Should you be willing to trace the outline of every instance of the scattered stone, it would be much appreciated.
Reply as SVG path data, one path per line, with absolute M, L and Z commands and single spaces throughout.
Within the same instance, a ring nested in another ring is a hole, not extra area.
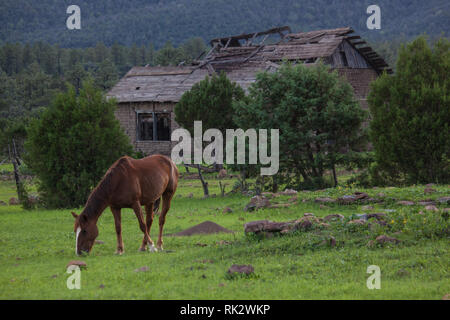
M 193 193 L 189 193 L 187 196 L 187 198 L 193 198 Z
M 399 205 L 410 206 L 415 205 L 415 202 L 411 201 L 398 201 L 397 204 Z
M 320 198 L 316 198 L 315 201 L 317 203 L 335 203 L 336 201 L 335 199 L 327 197 L 318 197 Z
M 450 300 L 450 293 L 447 294 L 442 297 L 442 300 Z
M 221 169 L 219 172 L 217 177 L 220 179 L 226 178 L 227 176 L 227 171 L 225 169 Z
M 380 221 L 386 218 L 388 216 L 384 213 L 369 213 L 371 214 L 367 214 L 367 219 L 375 218 L 375 219 Z
M 223 287 L 226 285 L 223 283 L 219 283 L 218 285 L 219 287 Z
M 325 210 L 325 209 L 329 209 L 329 207 L 324 205 L 320 205 L 319 208 Z M 305 200 L 302 201 L 307 202 Z
M 144 266 L 139 268 L 138 268 L 133 271 L 135 272 L 146 272 L 150 270 L 148 266 Z
M 344 216 L 341 214 L 331 214 L 323 218 L 326 221 L 334 221 L 339 219 L 342 220 L 344 219 Z
M 291 203 L 280 203 L 276 204 L 273 204 L 268 207 L 270 208 L 286 208 L 291 206 L 293 204 Z
M 379 244 L 383 244 L 387 242 L 393 243 L 396 244 L 397 244 L 401 241 L 395 238 L 391 237 L 390 237 L 386 235 L 381 235 L 377 237 L 376 240 Z
M 364 207 L 363 205 L 361 209 L 364 211 L 367 211 L 374 210 L 374 207 L 370 205 L 365 205 Z
M 225 207 L 222 211 L 222 213 L 232 213 L 233 212 L 231 208 L 229 207 Z
M 442 204 L 450 204 L 450 196 L 446 196 L 448 197 L 442 197 L 437 200 Z
M 99 287 L 99 289 L 103 289 L 106 287 L 102 284 L 100 284 Z
M 18 199 L 14 197 L 13 197 L 9 199 L 9 205 L 19 205 L 20 203 Z
M 5 206 L 8 204 L 5 202 L 0 200 L 0 206 Z
M 208 245 L 204 243 L 197 243 L 194 245 L 201 247 L 205 247 Z
M 69 262 L 66 267 L 67 268 L 72 265 L 74 265 L 80 267 L 80 269 L 85 268 L 87 268 L 87 264 L 83 261 L 75 260 L 73 260 Z
M 427 186 L 424 190 L 424 194 L 431 194 L 436 192 L 437 191 L 430 186 Z
M 432 205 L 427 205 L 426 207 L 425 205 L 425 210 L 430 211 L 439 211 L 439 210 L 436 206 Z
M 365 225 L 366 223 L 366 221 L 362 219 L 356 219 L 349 221 L 348 224 L 357 225 Z
M 54 279 L 58 277 L 59 276 L 55 274 L 50 277 L 53 279 Z
M 308 217 L 314 217 L 315 216 L 314 213 L 304 213 L 304 216 L 306 217 L 310 216 Z
M 101 244 L 99 245 L 104 244 L 104 241 L 100 240 L 95 240 L 95 244 Z
M 444 208 L 443 211 L 445 213 L 450 213 L 450 208 Z
M 269 198 L 274 197 L 274 194 L 271 192 L 262 192 L 261 195 L 267 197 L 271 197 Z
M 219 240 L 221 241 L 217 241 L 216 244 L 221 245 L 231 245 L 232 243 L 231 241 L 223 240 Z
M 434 205 L 435 205 L 435 202 L 432 200 L 421 200 L 423 201 L 419 201 L 418 204 L 423 206 Z
M 233 265 L 228 269 L 228 273 L 230 274 L 237 273 L 249 275 L 253 273 L 254 271 L 254 269 L 252 265 Z
M 294 196 L 292 195 L 297 195 L 298 192 L 296 190 L 290 189 L 286 189 L 282 192 L 279 193 L 282 195 L 289 195 Z
M 381 192 L 377 194 L 378 197 L 383 198 L 386 196 L 385 193 L 383 193 Z
M 260 221 L 255 221 L 249 222 L 244 225 L 244 231 L 245 233 L 249 233 L 251 232 L 255 233 L 259 232 L 263 230 L 265 225 L 269 223 L 269 221 L 267 220 L 258 220 Z
M 262 196 L 255 196 L 251 198 L 250 203 L 249 203 L 245 206 L 244 211 L 252 211 L 257 210 L 261 208 L 266 208 L 270 206 L 271 205 L 269 200 L 266 197 Z
M 298 200 L 298 196 L 294 196 L 290 198 L 287 200 L 290 202 L 297 202 Z
M 353 203 L 360 200 L 368 199 L 369 197 L 367 193 L 361 192 L 356 192 L 352 195 L 345 195 L 341 197 L 340 197 L 336 200 L 341 204 L 348 204 Z

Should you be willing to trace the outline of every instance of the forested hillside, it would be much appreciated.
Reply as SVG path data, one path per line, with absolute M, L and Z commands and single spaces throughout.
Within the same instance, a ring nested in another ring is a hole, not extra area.
M 450 4 L 447 0 L 392 0 L 379 0 L 375 2 L 381 7 L 382 23 L 381 30 L 368 30 L 366 26 L 367 14 L 365 9 L 374 2 L 370 0 L 276 0 L 107 0 L 90 1 L 86 0 L 41 0 L 37 1 L 23 0 L 1 0 L 0 5 L 0 20 L 2 24 L 0 31 L 0 42 L 34 42 L 39 40 L 50 43 L 56 43 L 63 47 L 82 47 L 95 46 L 98 41 L 110 46 L 115 42 L 126 45 L 143 45 L 154 44 L 155 48 L 161 48 L 168 40 L 177 45 L 192 37 L 201 37 L 206 41 L 215 37 L 261 30 L 275 26 L 288 25 L 295 31 L 348 26 L 352 27 L 365 38 L 372 41 L 393 39 L 403 36 L 409 39 L 425 32 L 430 35 L 449 34 Z M 77 4 L 81 9 L 81 30 L 68 30 L 66 26 L 67 6 Z

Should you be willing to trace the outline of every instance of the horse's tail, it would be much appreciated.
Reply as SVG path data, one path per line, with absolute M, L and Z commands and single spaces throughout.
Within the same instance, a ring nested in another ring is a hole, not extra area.
M 154 202 L 154 206 L 153 209 L 154 213 L 158 213 L 159 209 L 160 203 L 161 198 L 159 198 Z

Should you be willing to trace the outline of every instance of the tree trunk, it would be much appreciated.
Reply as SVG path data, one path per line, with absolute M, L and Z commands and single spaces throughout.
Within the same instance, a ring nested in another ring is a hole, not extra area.
M 200 180 L 201 181 L 205 197 L 209 197 L 208 183 L 205 181 L 202 175 L 200 165 L 197 165 L 198 172 Z

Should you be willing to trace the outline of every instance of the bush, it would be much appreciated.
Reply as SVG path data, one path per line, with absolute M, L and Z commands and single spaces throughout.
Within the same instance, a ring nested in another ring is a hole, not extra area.
M 362 110 L 355 98 L 350 84 L 338 76 L 337 72 L 331 72 L 329 68 L 321 63 L 314 67 L 308 67 L 286 63 L 275 73 L 265 72 L 258 74 L 256 82 L 250 86 L 248 98 L 235 103 L 235 115 L 234 119 L 237 125 L 245 130 L 249 128 L 262 129 L 279 129 L 279 174 L 273 178 L 271 183 L 275 185 L 285 184 L 287 188 L 304 189 L 319 189 L 329 186 L 324 176 L 328 170 L 335 172 L 335 165 L 349 165 L 353 163 L 357 163 L 366 144 L 364 131 L 361 126 L 366 117 L 366 112 Z
M 94 88 L 91 83 L 84 83 L 77 97 L 74 87 L 69 87 L 68 92 L 57 95 L 52 104 L 42 115 L 40 119 L 32 121 L 28 129 L 28 138 L 25 144 L 26 153 L 24 159 L 27 165 L 39 178 L 39 190 L 42 201 L 49 207 L 66 208 L 83 206 L 92 188 L 97 184 L 111 164 L 121 156 L 132 153 L 132 147 L 114 115 L 116 104 L 115 100 L 106 100 L 101 91 Z
M 450 179 L 450 127 L 450 97 L 448 93 L 450 88 L 450 79 L 448 75 L 450 71 L 450 42 L 445 39 L 438 41 L 432 50 L 424 38 L 420 37 L 405 47 L 401 47 L 396 70 L 396 74 L 392 76 L 384 74 L 373 82 L 371 91 L 368 97 L 369 108 L 372 115 L 372 120 L 370 124 L 370 137 L 373 144 L 376 156 L 376 161 L 380 170 L 395 178 L 404 175 L 407 183 L 448 183 Z

